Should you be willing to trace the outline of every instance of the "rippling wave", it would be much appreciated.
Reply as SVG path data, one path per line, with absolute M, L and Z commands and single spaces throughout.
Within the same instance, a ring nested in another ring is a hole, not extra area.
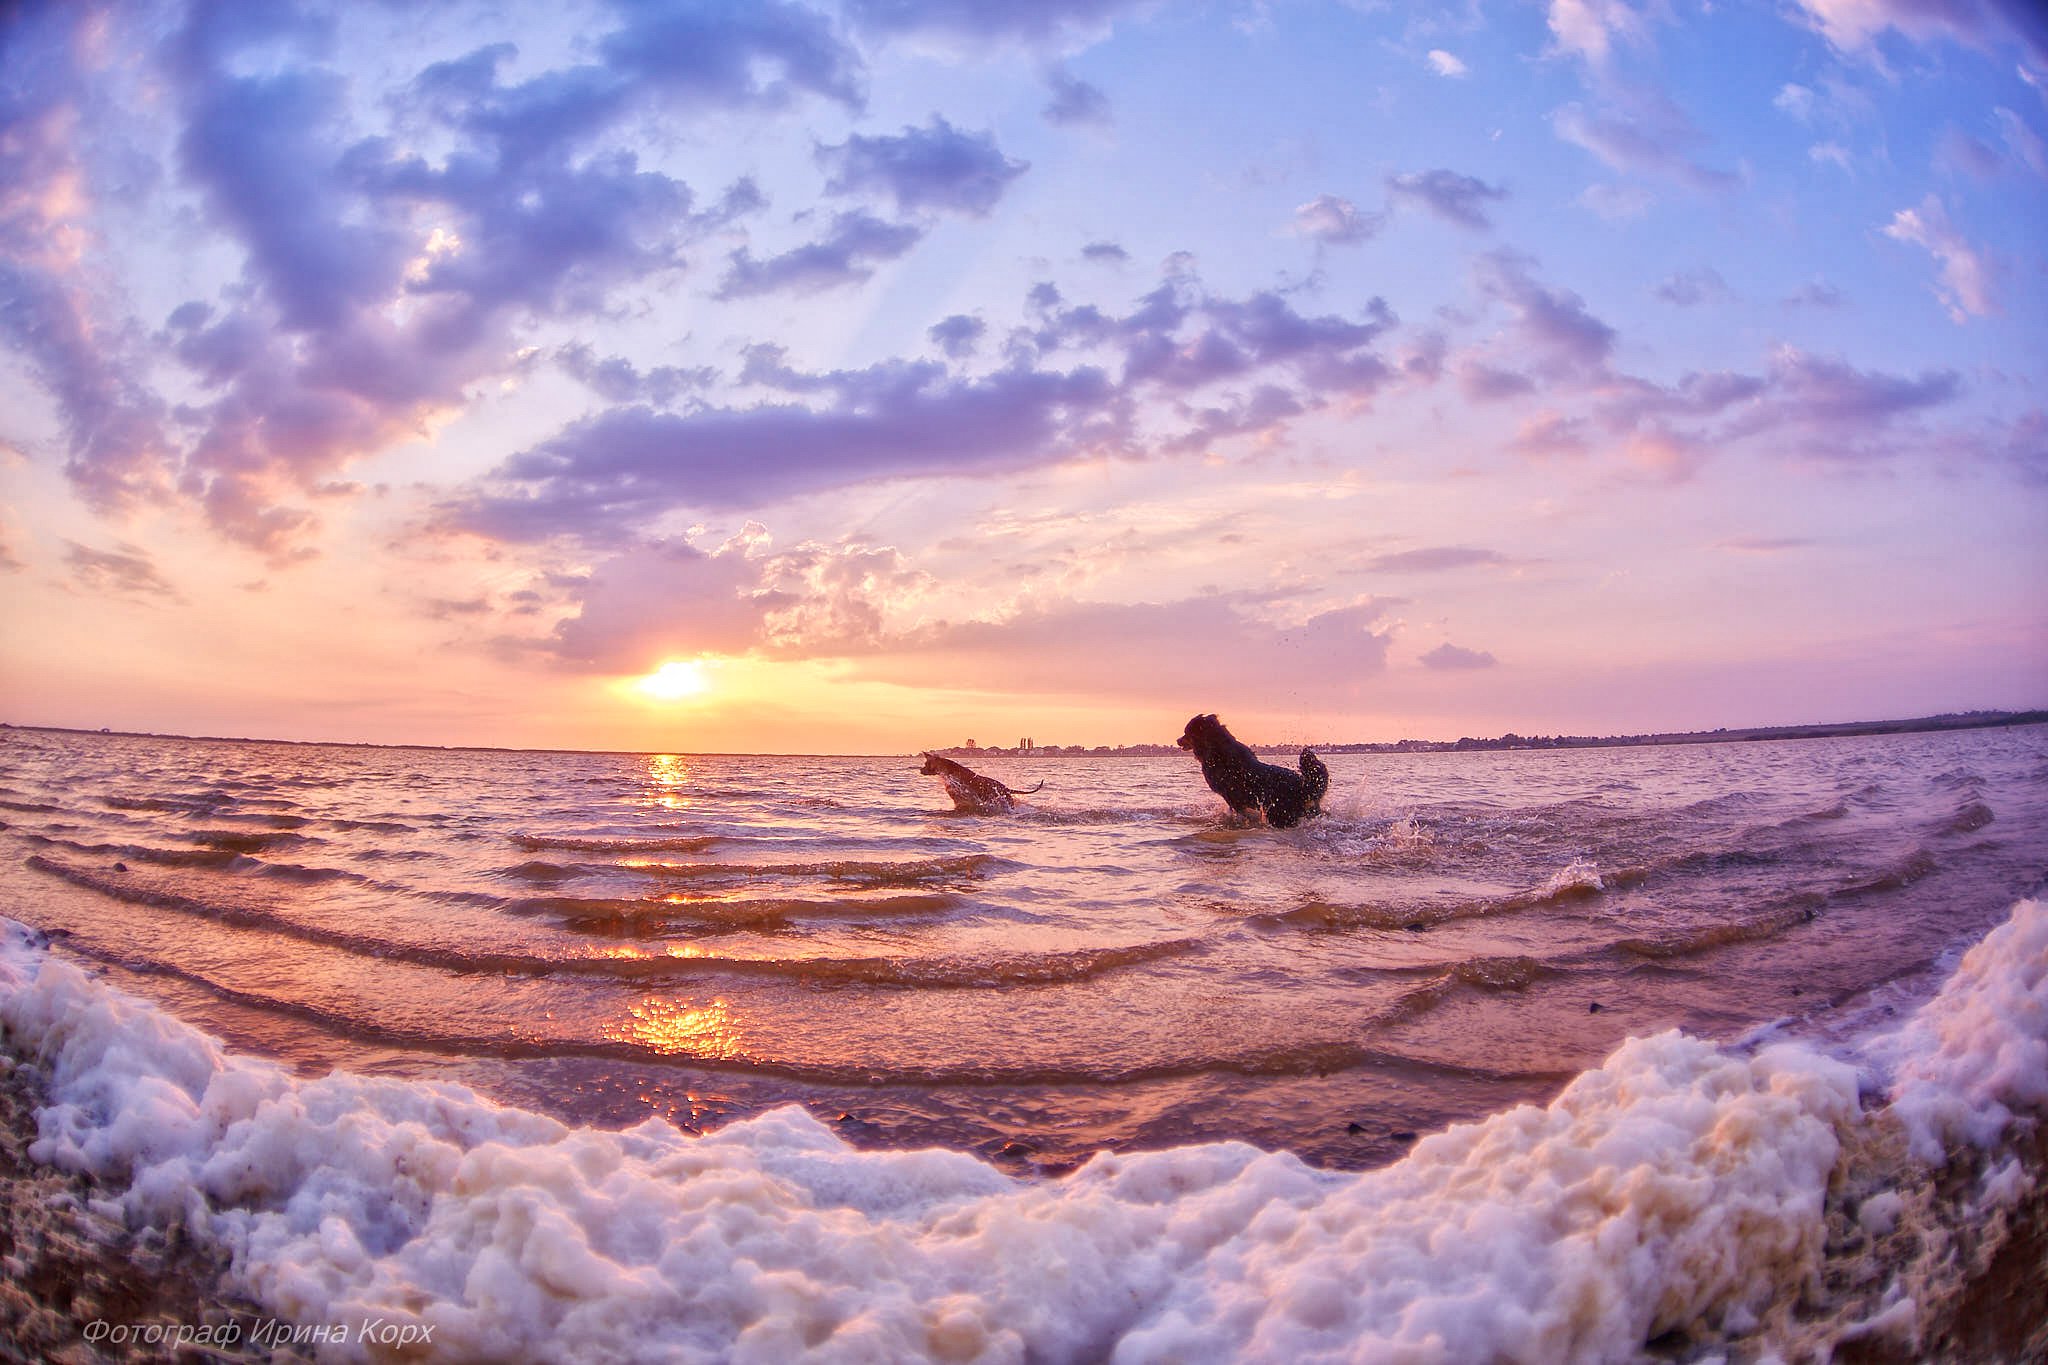
M 1327 816 L 1283 832 L 1231 817 L 1182 758 L 986 759 L 988 771 L 1017 787 L 1047 781 L 1012 817 L 966 817 L 905 759 L 714 758 L 323 748 L 6 731 L 0 880 L 17 917 L 228 1036 L 316 1067 L 350 1060 L 400 1074 L 453 1075 L 584 1120 L 629 1122 L 650 1109 L 745 1113 L 788 1098 L 817 1100 L 877 1135 L 999 1152 L 1025 1132 L 1031 1162 L 1194 1134 L 1246 1137 L 1340 1166 L 1386 1159 L 1386 1136 L 1542 1096 L 1630 1035 L 1674 1025 L 1727 1036 L 1786 1019 L 1820 1028 L 1841 1003 L 1924 972 L 2002 913 L 2048 865 L 2048 738 L 2039 728 L 1938 736 L 1512 755 L 1334 756 Z

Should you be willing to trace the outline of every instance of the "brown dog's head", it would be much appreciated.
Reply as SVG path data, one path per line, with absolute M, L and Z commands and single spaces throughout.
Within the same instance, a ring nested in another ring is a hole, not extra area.
M 922 754 L 924 761 L 920 771 L 924 775 L 939 775 L 942 771 L 938 765 L 939 761 L 932 753 L 926 752 Z
M 1183 734 L 1176 742 L 1178 746 L 1184 749 L 1194 750 L 1219 735 L 1227 733 L 1215 713 L 1204 715 L 1196 715 L 1187 722 Z

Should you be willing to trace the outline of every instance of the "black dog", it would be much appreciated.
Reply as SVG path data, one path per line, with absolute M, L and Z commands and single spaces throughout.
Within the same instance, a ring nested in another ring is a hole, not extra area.
M 1301 750 L 1298 773 L 1257 759 L 1253 750 L 1232 736 L 1215 714 L 1193 716 L 1177 744 L 1196 753 L 1207 784 L 1240 816 L 1260 812 L 1271 826 L 1284 829 L 1320 812 L 1320 801 L 1327 790 L 1330 776 L 1325 765 L 1309 748 Z

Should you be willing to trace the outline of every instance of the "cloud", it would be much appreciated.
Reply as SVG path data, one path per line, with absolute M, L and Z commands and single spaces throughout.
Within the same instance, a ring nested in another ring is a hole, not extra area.
M 1938 198 L 1929 194 L 1917 208 L 1899 210 L 1883 231 L 1890 238 L 1925 248 L 1941 265 L 1936 293 L 1955 322 L 1963 323 L 1971 316 L 1985 317 L 2003 310 L 1995 296 L 1995 271 L 1990 260 L 1973 247 L 1950 222 L 1945 208 Z
M 1814 111 L 1816 99 L 1815 92 L 1808 87 L 1794 83 L 1785 83 L 1772 101 L 1775 108 L 1802 122 L 1810 120 Z
M 1617 39 L 1627 42 L 1640 42 L 1646 38 L 1647 28 L 1644 15 L 1623 0 L 1551 0 L 1548 10 L 1548 24 L 1558 50 L 1581 58 L 1596 67 L 1605 64 Z
M 1469 650 L 1447 642 L 1419 657 L 1419 661 L 1424 667 L 1434 670 L 1462 671 L 1491 668 L 1498 665 L 1498 660 L 1491 652 Z
M 1107 264 L 1123 264 L 1130 260 L 1130 253 L 1117 243 L 1108 241 L 1095 241 L 1084 245 L 1081 250 L 1082 258 L 1091 262 Z
M 1503 564 L 1508 561 L 1499 552 L 1488 549 L 1465 547 L 1430 547 L 1380 555 L 1366 562 L 1365 567 L 1370 570 L 1386 572 L 1440 572 L 1478 566 Z
M 348 485 L 336 476 L 350 463 L 426 433 L 466 404 L 472 384 L 522 368 L 520 323 L 598 311 L 614 288 L 682 268 L 684 245 L 760 207 L 759 190 L 742 181 L 700 212 L 689 187 L 601 141 L 636 117 L 709 109 L 770 111 L 807 97 L 858 104 L 860 60 L 824 17 L 804 6 L 765 0 L 724 10 L 619 4 L 589 44 L 597 59 L 505 82 L 514 48 L 492 43 L 388 86 L 384 110 L 403 138 L 363 133 L 364 104 L 331 61 L 335 20 L 281 6 L 192 6 L 163 41 L 131 12 L 71 7 L 82 25 L 39 63 L 48 112 L 75 120 L 105 50 L 132 50 L 200 214 L 200 226 L 240 256 L 244 274 L 217 297 L 188 300 L 147 348 L 130 343 L 133 326 L 87 316 L 77 305 L 98 282 L 74 259 L 15 282 L 28 303 L 1 325 L 32 332 L 26 347 L 71 425 L 69 474 L 93 505 L 112 509 L 176 492 L 198 504 L 217 533 L 282 561 L 303 554 L 318 503 Z M 188 400 L 173 414 L 149 392 L 149 368 L 167 358 L 189 367 Z M 617 389 L 629 376 L 593 361 L 586 378 Z M 93 125 L 71 143 L 99 156 L 108 129 Z M 7 167 L 9 183 L 32 183 L 37 166 Z M 639 376 L 653 398 L 677 376 Z M 132 169 L 115 163 L 102 171 L 118 184 Z M 73 343 L 93 336 L 91 366 Z M 74 185 L 101 167 L 71 166 Z M 35 140 L 9 137 L 10 155 Z
M 1914 377 L 1859 370 L 1841 361 L 1782 345 L 1771 355 L 1763 375 L 1724 371 L 1692 372 L 1671 387 L 1625 376 L 1609 376 L 1602 387 L 1601 422 L 1621 438 L 1621 458 L 1643 471 L 1671 481 L 1687 479 L 1716 451 L 1763 440 L 1774 454 L 1797 454 L 1833 461 L 1870 460 L 1898 452 L 1896 433 L 1900 423 L 1953 402 L 1963 391 L 1959 375 L 1951 370 L 1932 370 Z
M 1429 171 L 1388 177 L 1385 183 L 1392 201 L 1422 208 L 1445 220 L 1466 228 L 1483 231 L 1492 227 L 1482 207 L 1486 202 L 1503 200 L 1507 197 L 1505 189 L 1444 169 L 1434 169 Z
M 1846 363 L 1785 346 L 1773 353 L 1754 426 L 1760 428 L 1781 423 L 1797 424 L 1823 432 L 1836 430 L 1849 435 L 1869 431 L 1894 419 L 1950 403 L 1962 393 L 1961 377 L 1953 370 L 1932 370 L 1912 378 L 1856 369 Z
M 1034 0 L 1027 4 L 990 3 L 986 0 L 848 0 L 845 10 L 858 28 L 877 35 L 927 35 L 943 38 L 977 51 L 989 43 L 1049 47 L 1079 42 L 1106 32 L 1117 15 L 1150 0 Z
M 927 328 L 927 336 L 950 358 L 959 359 L 972 355 L 986 329 L 986 324 L 979 318 L 956 313 Z
M 1836 49 L 1852 53 L 1869 52 L 1880 35 L 1891 29 L 1922 43 L 1943 39 L 1982 49 L 2004 40 L 2021 45 L 2037 63 L 2048 63 L 2048 17 L 2033 0 L 1795 0 L 1813 25 Z
M 1584 148 L 1613 170 L 1666 176 L 1700 191 L 1724 191 L 1740 186 L 1741 175 L 1705 165 L 1691 154 L 1706 139 L 1686 115 L 1662 93 L 1646 87 L 1615 87 L 1607 92 L 1608 107 L 1589 109 L 1578 103 L 1565 104 L 1552 115 L 1553 128 L 1562 140 Z
M 1062 64 L 1046 69 L 1045 77 L 1051 97 L 1040 113 L 1048 122 L 1060 127 L 1107 127 L 1113 120 L 1108 97 L 1096 86 L 1075 76 Z
M 97 550 L 66 539 L 65 561 L 71 571 L 73 584 L 87 591 L 100 594 L 145 599 L 183 600 L 173 585 L 161 575 L 145 551 L 125 543 L 112 550 Z
M 1456 79 L 1465 77 L 1470 72 L 1466 64 L 1450 52 L 1439 49 L 1432 49 L 1427 54 L 1427 63 L 1435 73 L 1446 78 Z
M 93 509 L 118 512 L 169 496 L 177 452 L 166 429 L 169 409 L 144 382 L 148 357 L 145 341 L 113 313 L 88 254 L 103 249 L 92 227 L 94 209 L 84 145 L 73 131 L 91 112 L 94 77 L 75 55 L 90 44 L 100 17 L 88 6 L 49 5 L 24 9 L 10 17 L 0 63 L 0 237 L 0 335 L 56 403 L 68 453 L 65 472 L 75 490 Z
M 1237 298 L 1208 296 L 1190 273 L 1161 284 L 1120 316 L 1091 305 L 1069 306 L 1049 283 L 1030 292 L 1036 326 L 1011 332 L 1003 368 L 984 374 L 955 373 L 940 361 L 886 361 L 858 370 L 808 372 L 791 367 L 776 346 L 750 347 L 740 380 L 778 395 L 750 406 L 703 404 L 672 414 L 633 404 L 590 415 L 499 465 L 487 477 L 440 505 L 439 524 L 512 542 L 568 536 L 617 545 L 671 510 L 736 510 L 869 480 L 919 476 L 973 476 L 1013 471 L 1085 455 L 1141 456 L 1199 448 L 1226 437 L 1268 434 L 1295 416 L 1337 402 L 1366 400 L 1395 377 L 1375 345 L 1397 322 L 1382 300 L 1371 300 L 1358 316 L 1303 314 L 1272 290 Z M 1089 360 L 1062 371 L 1046 363 L 1063 351 L 1083 352 Z M 933 340 L 965 339 L 965 326 L 957 323 Z
M 1461 391 L 1476 401 L 1493 402 L 1518 397 L 1533 392 L 1536 387 L 1535 381 L 1525 374 L 1488 365 L 1481 362 L 1468 360 L 1459 367 L 1458 378 Z
M 991 211 L 1011 182 L 1028 169 L 1028 163 L 1011 160 L 998 149 L 991 134 L 961 132 L 936 113 L 924 128 L 906 126 L 900 135 L 870 137 L 854 134 L 845 143 L 819 147 L 818 160 L 832 171 L 826 187 L 831 193 L 882 193 L 892 198 L 899 212 L 941 210 L 982 217 Z
M 683 368 L 663 365 L 643 371 L 621 356 L 599 359 L 590 344 L 578 341 L 561 346 L 552 355 L 559 368 L 603 398 L 615 403 L 644 402 L 666 407 L 685 392 L 702 390 L 717 380 L 717 372 L 707 367 Z
M 2009 151 L 2018 162 L 2038 177 L 2048 179 L 2048 145 L 2023 117 L 2010 109 L 2001 106 L 1994 109 L 1994 117 Z
M 1633 185 L 1595 184 L 1586 188 L 1578 197 L 1578 202 L 1598 216 L 1611 222 L 1626 221 L 1642 217 L 1655 203 L 1655 197 L 1646 189 Z
M 865 282 L 881 265 L 906 255 L 925 235 L 917 225 L 887 222 L 860 210 L 836 214 L 825 237 L 764 259 L 756 259 L 748 248 L 738 248 L 728 255 L 728 268 L 715 294 L 721 300 L 749 298 L 777 292 L 808 294 Z
M 1808 159 L 1814 163 L 1832 165 L 1845 172 L 1853 172 L 1854 168 L 1852 156 L 1848 149 L 1838 143 L 1830 141 L 1814 144 L 1808 148 Z
M 1383 214 L 1363 213 L 1349 200 L 1327 193 L 1297 207 L 1294 213 L 1294 230 L 1297 235 L 1331 245 L 1352 245 L 1368 240 L 1380 232 L 1386 222 Z
M 870 479 L 922 474 L 970 475 L 1015 469 L 1057 458 L 1088 443 L 1088 425 L 1109 407 L 1113 387 L 1101 371 L 1085 367 L 1065 374 L 1014 367 L 971 379 L 948 376 L 940 366 L 887 362 L 867 370 L 791 378 L 828 401 L 819 406 L 770 402 L 747 408 L 703 406 L 686 413 L 661 413 L 639 406 L 612 409 L 572 423 L 547 441 L 504 462 L 477 488 L 442 505 L 446 524 L 506 540 L 527 542 L 563 533 L 614 544 L 670 508 L 735 509 Z
M 1516 454 L 1537 458 L 1584 455 L 1589 447 L 1587 422 L 1582 418 L 1571 418 L 1553 409 L 1543 409 L 1523 419 L 1508 447 Z
M 808 542 L 777 552 L 765 527 L 749 522 L 741 532 L 709 551 L 679 539 L 639 542 L 599 563 L 573 590 L 574 614 L 564 617 L 539 647 L 562 664 L 579 671 L 625 673 L 645 670 L 666 659 L 704 654 L 758 654 L 784 658 L 836 657 L 870 652 L 889 643 L 888 622 L 900 601 L 917 598 L 932 582 L 892 548 L 847 542 L 834 546 Z
M 1536 362 L 1553 374 L 1603 370 L 1618 340 L 1614 329 L 1593 316 L 1576 292 L 1544 286 L 1529 271 L 1534 262 L 1519 253 L 1498 250 L 1479 257 L 1474 265 L 1480 290 L 1508 307 L 1514 315 L 1516 336 L 1532 351 Z
M 1951 124 L 1943 130 L 1935 145 L 1934 162 L 1937 169 L 1945 172 L 1966 174 L 1980 180 L 1990 180 L 2005 169 L 2004 157 L 1993 147 Z
M 1678 307 L 1693 307 L 1703 303 L 1725 301 L 1732 298 L 1733 294 L 1720 274 L 1711 267 L 1699 267 L 1692 270 L 1674 273 L 1659 284 L 1655 291 L 1657 297 Z
M 1824 280 L 1812 280 L 1780 301 L 1785 306 L 1791 308 L 1837 309 L 1846 306 L 1846 298 L 1837 287 Z
M 1819 542 L 1809 538 L 1745 536 L 1732 538 L 1717 542 L 1716 548 L 1739 554 L 1756 555 L 1775 555 L 1816 546 Z
M 1374 601 L 1326 610 L 1297 621 L 1274 618 L 1257 598 L 1242 594 L 1215 594 L 1164 602 L 1114 603 L 1065 600 L 1031 604 L 1011 617 L 930 627 L 902 638 L 862 664 L 862 673 L 885 680 L 928 684 L 934 675 L 959 688 L 1058 696 L 1158 698 L 1162 679 L 1199 680 L 1184 701 L 1188 710 L 1274 705 L 1276 697 L 1328 699 L 1354 697 L 1361 682 L 1384 669 L 1391 632 L 1378 626 L 1388 604 Z
M 1115 603 L 1056 597 L 958 622 L 923 620 L 934 579 L 890 546 L 808 543 L 778 551 L 762 526 L 750 522 L 739 534 L 708 550 L 679 539 L 638 542 L 604 560 L 573 587 L 574 610 L 533 646 L 570 669 L 614 674 L 640 672 L 665 659 L 707 654 L 846 660 L 854 677 L 923 685 L 940 676 L 951 689 L 1104 697 L 1156 696 L 1160 678 L 1200 677 L 1203 691 L 1187 705 L 1272 704 L 1276 686 L 1291 696 L 1343 697 L 1384 666 L 1391 633 L 1382 623 L 1389 601 L 1380 598 L 1306 613 L 1280 611 L 1270 594 L 1210 594 L 1161 602 Z

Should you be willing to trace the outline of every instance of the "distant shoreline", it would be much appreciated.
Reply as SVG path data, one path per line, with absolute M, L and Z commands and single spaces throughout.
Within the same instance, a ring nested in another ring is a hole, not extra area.
M 1326 754 L 1390 754 L 1578 749 L 1852 737 L 1954 731 L 2048 724 L 2048 708 L 2023 711 L 1976 711 L 1899 719 L 1606 736 L 1523 736 L 1511 731 L 1497 738 L 1464 737 L 1454 741 L 1406 739 L 1388 742 L 1252 743 L 1256 752 L 1293 754 L 1305 746 Z M 723 752 L 651 749 L 607 750 L 491 745 L 447 745 L 195 735 L 0 722 L 0 736 L 15 731 L 220 743 L 455 752 L 632 756 L 669 752 L 695 757 L 841 758 L 895 758 L 904 753 Z M 1028 748 L 933 746 L 929 753 L 972 754 L 1009 758 L 1173 756 L 1183 752 L 1173 744 L 1094 746 L 1053 744 Z
M 1608 736 L 1524 736 L 1511 732 L 1494 739 L 1466 737 L 1453 741 L 1407 739 L 1389 742 L 1311 742 L 1307 744 L 1251 743 L 1256 752 L 1293 754 L 1306 747 L 1323 754 L 1478 752 L 1601 748 L 1852 737 L 2013 727 L 2048 723 L 2048 709 L 2018 712 L 1993 711 L 1943 714 L 1918 718 Z M 948 754 L 971 753 L 1007 757 L 1064 757 L 1171 756 L 1183 751 L 1168 743 L 1107 747 L 1045 745 L 1024 749 L 994 747 L 948 747 L 931 751 Z

